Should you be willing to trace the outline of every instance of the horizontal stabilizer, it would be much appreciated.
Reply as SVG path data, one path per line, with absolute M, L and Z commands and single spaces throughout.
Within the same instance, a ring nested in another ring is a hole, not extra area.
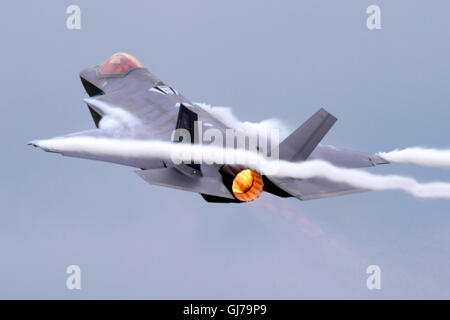
M 346 168 L 358 168 L 376 166 L 374 165 L 389 163 L 386 160 L 376 155 L 360 152 L 345 150 L 330 146 L 319 145 L 320 142 L 337 120 L 335 117 L 323 109 L 321 109 L 283 141 L 279 144 L 279 155 L 280 159 L 289 161 L 320 160 L 326 161 L 336 166 Z M 295 197 L 301 200 L 307 200 L 341 195 L 367 191 L 367 190 L 354 187 L 344 183 L 340 183 L 317 177 L 306 179 L 295 179 L 284 177 L 267 176 L 266 178 L 277 187 L 287 194 Z
M 297 179 L 269 176 L 268 179 L 279 188 L 285 192 L 301 200 L 308 200 L 355 193 L 366 191 L 365 189 L 357 188 L 347 184 L 331 181 L 327 179 L 317 177 L 306 179 Z M 356 168 L 371 167 L 377 165 L 390 163 L 379 156 L 366 153 L 341 149 L 331 146 L 318 145 L 307 160 L 319 160 L 326 161 L 336 166 L 344 168 Z
M 286 178 L 270 177 L 270 180 L 281 189 L 300 200 L 309 200 L 342 195 L 355 193 L 368 191 L 369 190 L 354 187 L 348 184 L 331 181 L 324 178 L 295 179 Z

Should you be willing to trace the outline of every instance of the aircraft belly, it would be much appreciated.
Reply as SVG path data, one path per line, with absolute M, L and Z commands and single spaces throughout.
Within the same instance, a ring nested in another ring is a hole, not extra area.
M 209 176 L 193 177 L 185 175 L 173 167 L 168 168 L 152 169 L 135 171 L 136 173 L 148 183 L 163 186 L 199 193 L 211 195 L 226 198 L 235 199 L 223 184 L 221 178 Z

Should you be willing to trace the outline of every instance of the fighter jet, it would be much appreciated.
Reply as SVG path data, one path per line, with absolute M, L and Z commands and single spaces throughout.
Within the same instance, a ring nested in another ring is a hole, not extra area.
M 89 97 L 85 99 L 96 129 L 70 134 L 64 137 L 86 137 L 120 139 L 155 140 L 178 144 L 181 140 L 174 139 L 173 131 L 181 129 L 190 133 L 190 144 L 202 142 L 198 134 L 200 129 L 216 129 L 222 132 L 232 128 L 206 109 L 190 101 L 177 91 L 154 75 L 134 57 L 126 53 L 115 53 L 102 64 L 81 70 L 80 76 L 81 82 Z M 280 197 L 293 197 L 303 200 L 314 199 L 366 191 L 343 183 L 332 182 L 324 178 L 294 179 L 265 175 L 243 165 L 192 163 L 177 164 L 167 159 L 141 159 L 134 157 L 103 155 L 95 155 L 81 151 L 68 151 L 42 148 L 46 151 L 55 152 L 67 156 L 110 162 L 137 168 L 136 173 L 148 183 L 199 193 L 207 202 L 224 203 L 239 203 L 253 201 L 264 191 Z M 280 160 L 295 162 L 317 159 L 321 159 L 339 167 L 350 168 L 370 167 L 389 162 L 379 156 L 365 153 L 346 150 L 331 146 L 321 145 L 320 142 L 338 119 L 323 109 L 320 109 L 285 139 L 276 146 Z M 113 131 L 108 130 L 107 116 L 111 114 L 111 106 L 114 106 L 114 115 L 119 118 L 131 115 L 140 121 L 139 130 L 135 130 L 133 124 L 127 123 L 122 127 Z M 35 147 L 40 145 L 32 142 Z

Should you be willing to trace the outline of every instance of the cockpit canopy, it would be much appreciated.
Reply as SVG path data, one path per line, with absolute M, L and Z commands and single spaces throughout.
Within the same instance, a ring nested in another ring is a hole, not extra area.
M 131 70 L 135 68 L 144 68 L 143 64 L 134 57 L 129 54 L 120 52 L 114 54 L 103 63 L 98 69 L 99 74 L 104 75 L 117 75 L 124 74 Z

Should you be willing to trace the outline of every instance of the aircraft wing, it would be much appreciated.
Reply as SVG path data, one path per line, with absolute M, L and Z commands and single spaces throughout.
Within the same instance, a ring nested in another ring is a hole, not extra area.
M 64 136 L 68 138 L 81 137 L 148 140 L 171 141 L 174 130 L 179 128 L 188 129 L 192 137 L 198 129 L 198 123 L 202 123 L 204 130 L 214 127 L 224 133 L 228 127 L 201 107 L 192 103 L 177 91 L 164 83 L 145 68 L 135 68 L 122 74 L 103 75 L 98 71 L 103 67 L 88 67 L 79 74 L 83 85 L 90 98 L 84 99 L 87 105 L 97 128 L 69 134 Z M 136 173 L 149 183 L 187 190 L 225 199 L 235 200 L 223 184 L 218 168 L 212 167 L 203 168 L 200 174 L 193 168 L 188 165 L 174 165 L 162 159 L 141 159 L 124 155 L 116 156 L 88 153 L 81 150 L 77 151 L 43 150 L 59 153 L 65 156 L 103 161 L 140 168 Z
M 187 124 L 190 125 L 189 132 L 194 136 L 194 124 L 191 118 L 195 114 L 195 120 L 208 128 L 214 127 L 223 132 L 228 128 L 224 124 L 198 105 L 192 103 L 177 91 L 160 80 L 147 69 L 141 67 L 135 68 L 123 74 L 108 74 L 104 75 L 99 72 L 103 66 L 109 63 L 105 62 L 101 67 L 90 67 L 81 71 L 80 76 L 83 86 L 90 97 L 84 100 L 88 107 L 97 129 L 78 132 L 66 135 L 65 137 L 92 137 L 105 138 L 171 141 L 174 130 Z M 94 156 L 80 152 L 60 152 L 66 156 L 83 158 L 110 162 L 139 168 L 148 169 L 163 167 L 163 161 L 144 161 L 136 159 L 118 158 L 99 156 Z M 127 57 L 125 62 L 133 58 Z
M 176 127 L 180 106 L 184 107 L 197 114 L 198 120 L 203 122 L 209 127 L 214 127 L 224 131 L 227 127 L 202 108 L 192 103 L 177 91 L 165 84 L 146 69 L 135 69 L 122 78 L 113 77 L 106 80 L 99 80 L 90 70 L 80 73 L 86 89 L 93 85 L 85 77 L 103 89 L 92 92 L 88 91 L 92 98 L 85 99 L 97 127 L 102 127 L 102 120 L 112 112 L 122 112 L 121 119 L 126 119 L 126 115 L 130 115 L 136 122 L 124 129 L 133 129 L 114 133 L 121 137 L 170 141 L 173 131 Z

